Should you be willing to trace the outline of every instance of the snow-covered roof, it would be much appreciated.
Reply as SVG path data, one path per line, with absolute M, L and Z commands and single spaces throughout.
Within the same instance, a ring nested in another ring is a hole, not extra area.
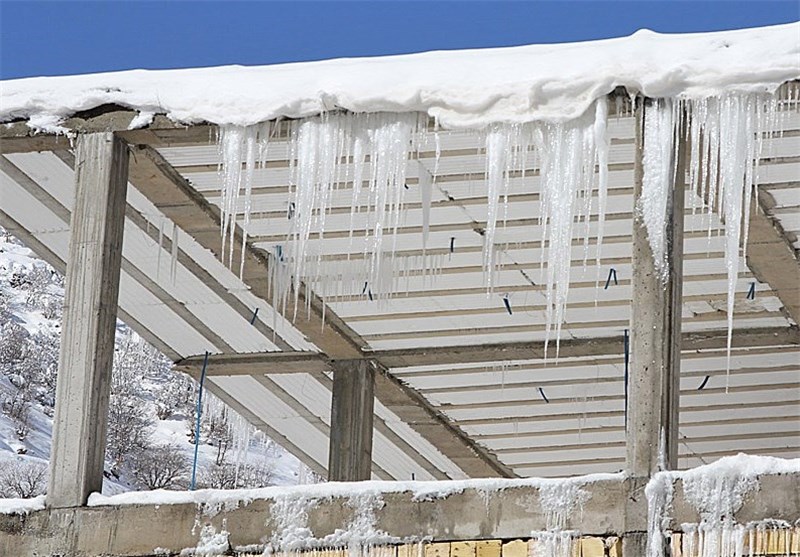
M 593 101 L 621 86 L 649 97 L 710 97 L 725 91 L 754 92 L 774 91 L 782 82 L 800 78 L 800 22 L 770 27 L 698 34 L 661 34 L 643 29 L 628 37 L 588 42 L 474 50 L 446 51 L 397 56 L 346 59 L 256 67 L 233 66 L 159 71 L 140 70 L 77 76 L 28 78 L 1 82 L 0 121 L 24 118 L 36 126 L 52 128 L 57 121 L 77 112 L 112 103 L 142 112 L 136 123 L 143 126 L 154 113 L 164 113 L 179 122 L 248 125 L 281 117 L 303 117 L 337 109 L 359 112 L 426 112 L 446 128 L 482 127 L 490 123 L 572 119 L 584 113 Z

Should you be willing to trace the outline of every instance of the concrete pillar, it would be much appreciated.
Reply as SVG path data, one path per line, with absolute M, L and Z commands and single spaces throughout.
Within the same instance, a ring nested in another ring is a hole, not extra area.
M 341 360 L 333 362 L 333 378 L 328 475 L 329 481 L 352 481 L 369 480 L 371 476 L 375 367 L 370 360 L 356 359 L 354 360 Z
M 128 170 L 128 148 L 125 142 L 110 133 L 95 133 L 78 136 L 75 166 L 75 204 L 71 217 L 69 255 L 67 265 L 62 331 L 47 502 L 50 507 L 66 507 L 84 505 L 91 492 L 100 491 L 102 487 L 107 418 L 118 298 Z
M 646 553 L 647 510 L 644 488 L 650 476 L 661 468 L 670 469 L 677 467 L 680 360 L 684 201 L 685 185 L 685 147 L 680 133 L 677 157 L 673 157 L 667 209 L 666 247 L 669 272 L 665 283 L 656 271 L 647 231 L 641 217 L 634 212 L 632 270 L 633 297 L 631 327 L 631 363 L 627 402 L 626 440 L 627 444 L 626 465 L 628 489 L 626 520 L 626 535 L 623 541 L 624 555 L 628 557 L 640 557 Z M 636 204 L 642 195 L 643 173 L 644 124 L 648 116 L 655 117 L 655 101 L 638 99 L 635 110 L 636 130 L 636 151 L 634 173 L 634 198 Z

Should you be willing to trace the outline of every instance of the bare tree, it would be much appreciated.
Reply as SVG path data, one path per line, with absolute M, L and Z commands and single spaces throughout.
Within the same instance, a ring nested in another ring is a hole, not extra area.
M 20 325 L 12 320 L 10 320 L 0 323 L 0 368 L 7 370 L 22 360 L 25 355 L 29 335 L 25 329 Z
M 156 406 L 156 411 L 159 419 L 163 420 L 168 419 L 179 413 L 185 412 L 190 404 L 194 389 L 193 380 L 184 374 L 176 372 L 168 374 L 169 380 L 163 383 L 157 387 L 154 393 Z
M 127 455 L 135 451 L 144 449 L 147 445 L 147 441 L 152 431 L 152 420 L 148 415 L 146 409 L 137 398 L 113 393 L 110 398 L 107 431 L 107 455 L 112 461 L 115 466 L 121 465 Z
M 46 464 L 40 462 L 22 458 L 18 458 L 13 461 L 6 462 L 0 472 L 0 496 L 8 498 L 31 498 L 46 493 L 48 469 Z
M 273 484 L 275 469 L 275 461 L 266 458 L 254 463 L 248 463 L 242 466 L 237 478 L 237 487 L 242 488 L 254 488 L 267 487 Z
M 217 464 L 215 463 L 201 470 L 198 483 L 202 488 L 221 489 L 233 489 L 237 487 L 237 471 L 233 465 L 227 463 Z
M 144 487 L 151 490 L 177 488 L 185 484 L 185 477 L 189 469 L 186 459 L 176 446 L 170 445 L 158 445 L 135 452 L 131 455 L 129 466 L 132 476 Z

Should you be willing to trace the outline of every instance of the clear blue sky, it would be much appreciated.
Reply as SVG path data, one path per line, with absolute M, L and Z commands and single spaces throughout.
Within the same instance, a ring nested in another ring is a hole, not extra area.
M 616 1 L 416 2 L 368 1 L 222 2 L 158 1 L 50 2 L 0 0 L 0 78 L 83 73 L 138 68 L 168 68 L 239 64 L 254 65 L 349 56 L 378 55 L 433 50 L 586 40 L 625 35 L 643 27 L 663 32 L 709 31 L 784 23 L 800 19 L 799 0 L 779 1 Z

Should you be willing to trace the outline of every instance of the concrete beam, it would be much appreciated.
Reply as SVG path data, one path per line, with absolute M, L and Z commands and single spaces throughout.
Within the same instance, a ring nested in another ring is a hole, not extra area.
M 549 512 L 535 480 L 526 485 L 525 480 L 514 480 L 508 484 L 471 486 L 467 484 L 443 482 L 427 496 L 418 497 L 406 487 L 395 487 L 390 483 L 361 482 L 353 484 L 338 484 L 343 489 L 329 498 L 315 486 L 275 489 L 274 495 L 256 499 L 243 495 L 238 499 L 234 490 L 222 496 L 232 504 L 200 504 L 120 505 L 39 511 L 24 515 L 0 515 L 0 554 L 22 555 L 67 553 L 74 557 L 101 555 L 152 555 L 155 547 L 162 547 L 175 554 L 198 545 L 200 530 L 196 525 L 212 524 L 217 530 L 227 529 L 231 546 L 263 546 L 265 540 L 280 539 L 287 533 L 309 528 L 311 541 L 351 528 L 355 523 L 366 524 L 400 541 L 445 541 L 530 538 L 532 530 L 545 530 L 548 525 Z M 590 495 L 579 511 L 567 515 L 565 528 L 597 535 L 621 531 L 623 523 L 621 508 L 624 495 L 620 481 L 606 480 L 587 484 L 580 488 Z M 379 505 L 361 505 L 358 492 L 366 488 Z M 285 508 L 305 511 L 287 525 Z M 422 483 L 420 488 L 431 487 L 431 483 Z
M 122 253 L 128 162 L 128 146 L 110 132 L 82 135 L 77 141 L 76 202 L 71 221 L 69 256 L 67 263 L 62 333 L 47 503 L 53 507 L 67 507 L 85 504 L 90 493 L 102 489 L 106 431 Z
M 367 480 L 371 478 L 375 379 L 375 364 L 368 360 L 358 359 L 333 362 L 333 379 L 328 474 L 328 481 L 354 481 Z
M 260 497 L 252 500 L 252 494 L 233 491 L 216 495 L 209 504 L 189 502 L 191 495 L 165 494 L 163 500 L 148 505 L 124 504 L 45 510 L 22 514 L 0 515 L 0 555 L 34 555 L 67 554 L 77 557 L 101 555 L 133 556 L 152 555 L 158 546 L 176 555 L 184 549 L 197 547 L 202 526 L 211 525 L 218 531 L 228 530 L 230 547 L 254 546 L 261 549 L 266 540 L 279 540 L 286 528 L 296 531 L 306 526 L 312 539 L 319 539 L 351 526 L 368 512 L 374 512 L 373 528 L 395 538 L 397 543 L 428 538 L 430 542 L 529 539 L 531 532 L 548 528 L 548 510 L 535 480 L 492 481 L 493 485 L 443 482 L 437 484 L 439 492 L 420 498 L 407 488 L 387 483 L 341 485 L 342 491 L 330 497 L 324 496 L 325 486 L 302 486 L 269 490 Z M 566 512 L 564 529 L 578 531 L 587 536 L 623 535 L 625 525 L 623 511 L 626 494 L 620 480 L 608 479 L 578 485 L 588 496 L 578 512 Z M 734 518 L 740 524 L 772 518 L 792 523 L 800 520 L 800 474 L 760 476 L 759 489 L 749 492 Z M 669 526 L 679 532 L 681 523 L 698 523 L 701 516 L 686 498 L 678 480 L 675 488 Z M 358 504 L 357 490 L 365 488 L 376 495 L 384 504 L 366 508 Z M 286 524 L 286 508 L 304 510 L 306 518 Z M 431 487 L 430 482 L 415 487 Z
M 443 454 L 454 463 L 471 478 L 496 477 L 513 478 L 517 476 L 512 469 L 498 460 L 496 456 L 480 445 L 429 403 L 423 395 L 387 371 L 383 370 L 375 376 L 375 389 L 380 401 L 397 416 L 435 446 Z
M 759 281 L 769 284 L 783 304 L 787 314 L 796 324 L 800 322 L 800 265 L 793 245 L 788 240 L 779 220 L 768 215 L 775 206 L 774 198 L 763 189 L 757 189 L 757 200 L 751 213 L 746 256 L 748 266 Z
M 140 145 L 133 150 L 129 181 L 171 220 L 183 230 L 192 235 L 197 242 L 221 259 L 221 240 L 219 235 L 221 214 L 218 207 L 210 203 L 153 148 Z M 360 350 L 367 346 L 365 342 L 329 309 L 325 310 L 322 300 L 302 288 L 298 304 L 301 309 L 310 303 L 311 310 L 308 315 L 302 310 L 294 326 L 331 358 L 344 359 L 360 357 Z M 269 302 L 273 299 L 271 286 L 267 280 L 269 276 L 270 256 L 248 244 L 242 253 L 242 240 L 241 229 L 237 225 L 234 241 L 231 246 L 234 261 L 245 260 L 243 280 L 255 295 Z
M 311 373 L 324 372 L 332 370 L 331 364 L 324 354 L 312 352 L 287 352 L 248 353 L 244 354 L 221 354 L 209 355 L 206 376 L 263 375 L 302 373 Z M 204 356 L 191 356 L 176 361 L 174 365 L 175 369 L 198 378 L 202 368 Z
M 530 360 L 544 357 L 543 342 L 518 342 L 512 343 L 370 351 L 364 353 L 364 357 L 375 360 L 388 369 L 406 367 L 447 365 L 463 363 L 486 363 Z M 252 375 L 331 371 L 330 363 L 324 354 L 312 352 L 265 352 L 245 354 L 223 354 L 210 356 L 209 375 Z M 800 345 L 800 330 L 796 327 L 771 327 L 737 331 L 733 338 L 733 348 L 774 347 Z M 619 337 L 561 340 L 560 358 L 623 355 L 623 339 Z M 681 345 L 684 353 L 722 349 L 726 346 L 727 330 L 682 333 Z M 199 375 L 204 356 L 198 355 L 176 360 L 176 368 L 191 375 Z
M 200 123 L 188 126 L 172 121 L 164 114 L 157 114 L 148 126 L 131 130 L 130 126 L 139 113 L 135 110 L 117 105 L 101 105 L 91 109 L 78 112 L 60 123 L 61 127 L 71 131 L 74 135 L 91 133 L 114 132 L 124 140 L 131 144 L 146 144 L 156 146 L 172 146 L 208 143 L 212 138 L 216 126 Z M 71 137 L 36 130 L 29 127 L 26 121 L 15 121 L 0 126 L 0 154 L 27 152 L 47 151 L 71 149 Z

